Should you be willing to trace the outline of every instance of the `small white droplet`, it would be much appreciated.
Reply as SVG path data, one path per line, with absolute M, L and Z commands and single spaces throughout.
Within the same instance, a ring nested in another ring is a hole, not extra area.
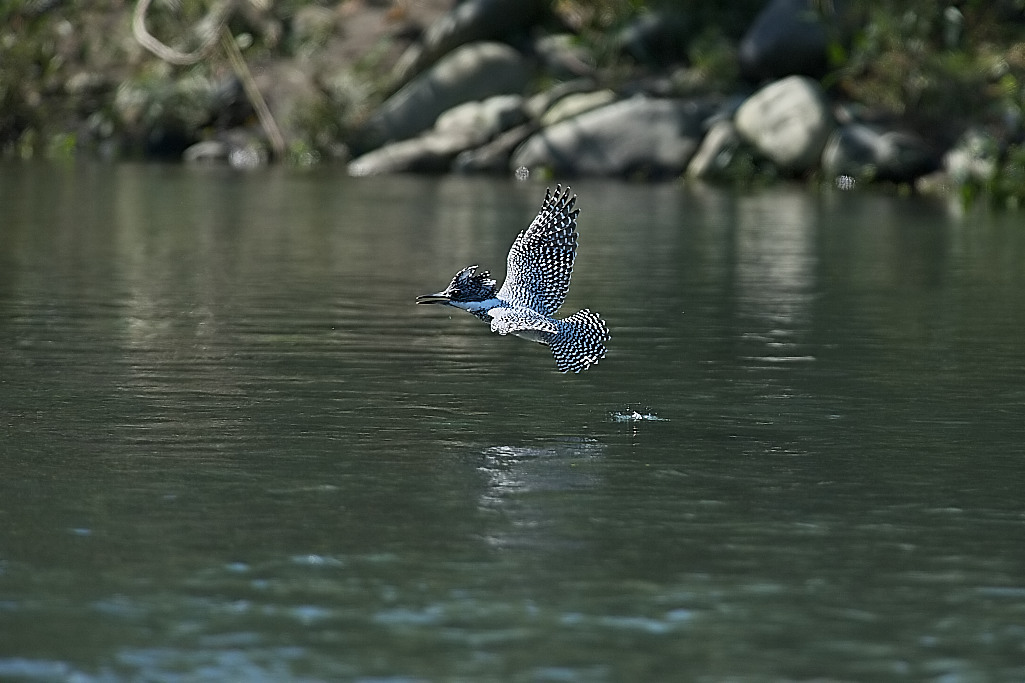
M 835 178 L 835 183 L 838 189 L 845 191 L 853 189 L 856 181 L 852 176 L 846 175 L 840 175 Z
M 515 174 L 516 179 L 520 181 L 524 181 L 528 179 L 530 172 L 528 168 L 524 166 L 521 166 L 516 169 Z

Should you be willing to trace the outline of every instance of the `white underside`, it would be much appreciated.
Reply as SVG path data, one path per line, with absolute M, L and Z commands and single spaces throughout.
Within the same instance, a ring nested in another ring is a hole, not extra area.
M 477 315 L 484 311 L 493 319 L 492 330 L 504 334 L 509 333 L 527 340 L 543 344 L 548 344 L 551 337 L 555 330 L 550 321 L 538 320 L 539 326 L 550 325 L 552 329 L 538 329 L 524 328 L 514 325 L 495 323 L 494 319 L 501 319 L 514 314 L 507 303 L 497 298 L 493 298 L 484 301 L 470 302 L 451 301 L 447 304 Z
M 496 298 L 483 301 L 462 302 L 456 301 L 451 301 L 447 304 L 475 314 L 480 311 L 497 307 L 503 305 L 502 301 Z

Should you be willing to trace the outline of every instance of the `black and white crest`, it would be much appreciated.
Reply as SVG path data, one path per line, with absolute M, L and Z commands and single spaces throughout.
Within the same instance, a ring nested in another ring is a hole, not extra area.
M 472 265 L 460 271 L 455 275 L 446 291 L 453 301 L 480 301 L 494 297 L 496 281 L 490 277 L 490 273 L 487 269 L 476 274 L 477 265 Z

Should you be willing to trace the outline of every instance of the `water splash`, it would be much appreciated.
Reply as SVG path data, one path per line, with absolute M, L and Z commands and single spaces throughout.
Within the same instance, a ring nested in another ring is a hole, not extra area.
M 612 422 L 634 422 L 647 421 L 668 422 L 669 418 L 662 418 L 653 413 L 641 413 L 635 410 L 614 412 L 609 414 Z

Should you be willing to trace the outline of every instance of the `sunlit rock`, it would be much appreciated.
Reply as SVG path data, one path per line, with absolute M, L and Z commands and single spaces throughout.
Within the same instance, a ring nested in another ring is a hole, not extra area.
M 708 107 L 687 99 L 650 99 L 643 97 L 633 97 L 625 101 L 590 111 L 542 129 L 528 139 L 511 158 L 510 167 L 547 168 L 556 173 L 587 175 L 622 175 L 665 176 L 682 172 L 701 140 L 701 122 L 708 113 Z
M 457 132 L 468 135 L 482 143 L 494 137 L 499 133 L 523 122 L 525 118 L 523 106 L 524 98 L 520 95 L 500 95 L 481 101 L 466 102 L 440 114 L 433 129 L 440 132 Z
M 681 173 L 698 146 L 702 133 L 701 124 L 709 108 L 695 101 L 672 99 L 649 99 L 637 97 L 592 110 L 542 129 L 517 149 L 510 162 L 511 167 L 547 168 L 556 173 L 603 176 L 665 176 Z
M 818 166 L 823 149 L 835 123 L 824 93 L 818 82 L 803 76 L 792 76 L 768 85 L 755 93 L 739 106 L 734 119 L 737 131 L 761 153 L 785 171 L 798 174 L 804 173 Z

